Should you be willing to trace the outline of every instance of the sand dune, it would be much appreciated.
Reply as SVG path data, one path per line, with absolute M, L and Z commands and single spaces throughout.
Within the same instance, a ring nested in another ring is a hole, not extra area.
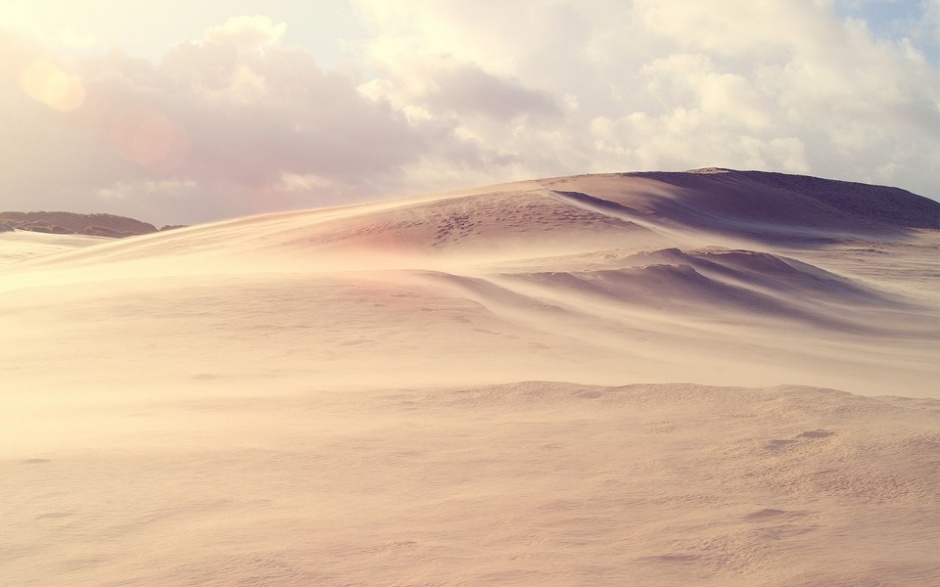
M 28 259 L 33 259 L 50 255 L 71 251 L 89 246 L 102 244 L 105 240 L 99 237 L 79 235 L 58 235 L 15 230 L 11 228 L 3 233 L 2 247 L 0 247 L 0 268 L 8 264 Z
M 548 179 L 386 202 L 238 219 L 116 241 L 14 232 L 0 233 L 0 367 L 0 462 L 5 482 L 0 578 L 17 585 L 932 585 L 940 579 L 937 489 L 940 478 L 940 314 L 940 204 L 901 190 L 779 174 L 709 169 L 685 173 L 616 174 Z

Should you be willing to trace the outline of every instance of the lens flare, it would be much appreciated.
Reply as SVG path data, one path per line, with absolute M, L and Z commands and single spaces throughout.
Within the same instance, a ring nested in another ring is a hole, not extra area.
M 190 144 L 183 128 L 158 110 L 147 107 L 133 107 L 119 112 L 110 125 L 109 139 L 113 149 L 118 155 L 143 167 L 157 170 L 166 171 L 178 169 L 184 162 L 190 150 Z
M 22 71 L 20 78 L 20 85 L 24 92 L 32 98 L 54 109 L 65 112 L 75 110 L 81 106 L 86 96 L 80 78 L 70 74 L 57 65 L 47 60 L 38 59 L 30 62 Z

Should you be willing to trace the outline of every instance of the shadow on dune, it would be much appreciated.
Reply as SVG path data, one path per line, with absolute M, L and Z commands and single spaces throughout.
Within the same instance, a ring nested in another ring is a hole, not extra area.
M 893 331 L 913 333 L 910 327 L 884 320 L 874 320 L 875 316 L 902 315 L 909 310 L 919 311 L 924 309 L 896 296 L 879 291 L 806 263 L 776 255 L 740 250 L 709 249 L 691 252 L 671 248 L 636 254 L 620 261 L 618 268 L 577 271 L 549 271 L 500 275 L 510 280 L 534 285 L 545 290 L 564 291 L 573 296 L 584 297 L 616 306 L 644 307 L 654 310 L 718 319 L 755 322 L 770 319 L 800 322 L 814 327 L 847 332 L 870 333 Z
M 644 261 L 659 260 L 666 262 L 687 264 L 700 272 L 720 280 L 728 280 L 743 287 L 756 288 L 805 300 L 831 301 L 848 305 L 882 305 L 902 307 L 908 305 L 901 300 L 860 284 L 850 279 L 798 260 L 768 253 L 745 250 L 731 250 L 712 248 L 687 253 L 677 248 L 672 248 L 635 255 L 635 259 Z
M 622 179 L 637 178 L 652 180 L 673 188 L 668 195 L 635 188 L 601 198 L 585 193 L 566 191 L 556 193 L 585 205 L 628 217 L 645 217 L 665 225 L 694 228 L 768 243 L 795 246 L 812 246 L 838 242 L 847 238 L 900 238 L 913 229 L 940 229 L 940 203 L 896 188 L 768 172 L 709 169 L 696 172 L 641 172 L 622 174 Z

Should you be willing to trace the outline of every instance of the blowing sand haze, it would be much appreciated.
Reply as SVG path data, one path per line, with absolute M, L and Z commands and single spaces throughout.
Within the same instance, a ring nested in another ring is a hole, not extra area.
M 940 582 L 940 370 L 939 203 L 898 189 L 772 173 L 704 169 L 681 173 L 632 173 L 553 178 L 401 200 L 242 218 L 120 240 L 16 231 L 0 233 L 0 513 L 0 577 L 4 585 L 135 586 L 172 585 L 646 585 L 929 586 Z

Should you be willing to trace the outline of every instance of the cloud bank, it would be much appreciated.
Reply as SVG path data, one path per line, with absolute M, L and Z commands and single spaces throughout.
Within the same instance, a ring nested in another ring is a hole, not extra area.
M 940 70 L 924 55 L 934 6 L 926 2 L 910 37 L 882 38 L 861 19 L 840 16 L 830 2 L 681 1 L 603 0 L 502 3 L 416 0 L 407 4 L 359 0 L 355 12 L 370 33 L 345 66 L 327 71 L 304 49 L 282 43 L 288 24 L 257 15 L 239 16 L 208 26 L 201 38 L 171 46 L 156 63 L 113 51 L 95 58 L 71 59 L 13 31 L 0 31 L 0 119 L 8 138 L 0 144 L 0 205 L 5 209 L 56 209 L 121 213 L 160 223 L 188 223 L 246 214 L 456 188 L 514 179 L 579 173 L 716 166 L 775 170 L 899 186 L 940 198 Z

